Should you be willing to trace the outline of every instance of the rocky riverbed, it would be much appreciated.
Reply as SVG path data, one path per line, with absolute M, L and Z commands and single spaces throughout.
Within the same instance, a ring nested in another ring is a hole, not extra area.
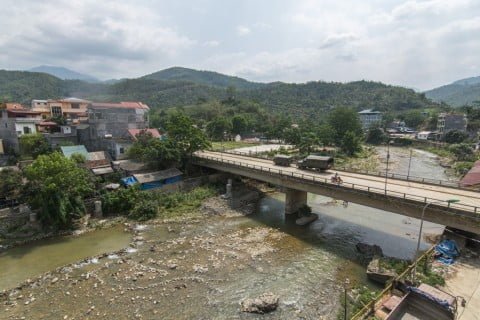
M 225 204 L 220 198 L 208 200 L 195 217 L 184 220 L 152 221 L 145 225 L 127 225 L 134 235 L 130 247 L 125 250 L 90 258 L 80 262 L 59 268 L 36 279 L 29 280 L 13 289 L 3 292 L 0 299 L 4 309 L 1 318 L 8 319 L 232 319 L 248 319 L 260 316 L 241 311 L 241 302 L 260 296 L 266 292 L 273 292 L 278 298 L 278 309 L 262 317 L 280 319 L 305 319 L 318 318 L 333 319 L 338 309 L 340 286 L 335 277 L 338 261 L 334 254 L 311 254 L 316 250 L 312 245 L 278 229 L 255 223 L 243 217 L 242 211 L 225 210 L 227 215 L 222 212 Z M 212 216 L 204 213 L 213 211 L 221 215 Z

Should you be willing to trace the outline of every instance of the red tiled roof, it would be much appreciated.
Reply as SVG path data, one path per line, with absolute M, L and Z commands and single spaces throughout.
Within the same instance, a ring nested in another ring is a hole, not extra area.
M 149 110 L 149 107 L 141 102 L 129 102 L 109 103 L 102 103 L 94 102 L 89 105 L 89 107 L 96 108 L 117 108 L 138 109 L 142 109 Z
M 161 136 L 160 132 L 156 129 L 128 129 L 128 133 L 132 136 L 132 138 L 136 140 L 136 136 L 143 132 L 147 132 L 151 134 L 153 138 L 160 138 Z

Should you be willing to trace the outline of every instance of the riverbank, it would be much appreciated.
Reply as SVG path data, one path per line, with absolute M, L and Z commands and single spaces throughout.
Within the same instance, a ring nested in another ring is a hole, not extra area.
M 271 291 L 280 296 L 280 305 L 275 314 L 276 319 L 327 317 L 338 309 L 338 301 L 330 297 L 339 290 L 334 277 L 336 258 L 332 256 L 312 264 L 308 262 L 310 248 L 300 240 L 275 228 L 252 224 L 242 219 L 243 213 L 221 212 L 225 204 L 221 198 L 212 198 L 203 203 L 207 207 L 215 207 L 220 214 L 213 216 L 201 209 L 191 213 L 187 218 L 163 220 L 153 220 L 143 225 L 128 225 L 134 234 L 128 249 L 93 257 L 59 268 L 36 279 L 27 281 L 1 295 L 5 319 L 33 319 L 42 318 L 81 319 L 90 317 L 123 318 L 178 319 L 179 311 L 183 318 L 218 318 L 241 319 L 247 316 L 240 311 L 239 304 L 244 299 L 257 296 L 266 291 Z M 302 296 L 300 288 L 309 292 Z M 316 274 L 315 270 L 322 270 L 326 273 Z M 313 277 L 316 283 L 309 283 Z

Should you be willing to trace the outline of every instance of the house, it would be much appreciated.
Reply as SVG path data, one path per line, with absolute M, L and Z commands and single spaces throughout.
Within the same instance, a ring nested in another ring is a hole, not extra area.
M 85 157 L 85 166 L 91 170 L 96 175 L 102 175 L 114 172 L 111 166 L 109 157 L 104 151 L 92 152 L 88 152 L 84 145 L 76 145 L 74 146 L 64 146 L 60 147 L 61 150 L 65 157 L 70 158 L 74 154 L 79 154 Z
M 368 109 L 358 112 L 358 115 L 361 122 L 362 126 L 363 129 L 366 130 L 370 128 L 372 124 L 381 122 L 382 120 L 382 113 L 378 111 L 373 111 L 373 109 Z
M 421 131 L 416 134 L 416 139 L 421 140 L 428 140 L 430 136 L 431 138 L 432 132 L 430 131 Z
M 173 187 L 179 182 L 181 181 L 181 177 L 183 173 L 179 170 L 175 168 L 171 168 L 161 171 L 152 172 L 146 173 L 138 173 L 128 177 L 122 179 L 122 182 L 126 187 L 134 185 L 139 184 L 141 190 L 146 190 L 158 188 Z
M 42 120 L 39 112 L 24 108 L 21 104 L 15 103 L 6 103 L 0 106 L 0 137 L 3 141 L 5 149 L 11 149 L 19 153 L 19 137 L 25 134 L 32 134 L 37 133 L 37 124 L 41 122 Z
M 148 128 L 150 129 L 129 129 L 127 130 L 131 138 L 136 141 L 139 134 L 146 133 L 150 134 L 153 138 L 161 138 L 164 136 L 156 129 Z
M 466 132 L 467 130 L 467 116 L 464 114 L 446 113 L 442 113 L 438 115 L 437 129 L 439 133 L 443 136 L 449 132 L 455 130 Z
M 87 141 L 83 141 L 90 150 L 105 150 L 111 155 L 114 160 L 126 159 L 126 152 L 133 142 L 132 137 L 128 130 L 134 129 L 138 130 L 147 129 L 148 125 L 148 115 L 149 107 L 141 102 L 122 102 L 118 103 L 89 103 L 87 111 L 88 117 L 89 133 L 88 137 L 82 137 Z
M 77 123 L 87 120 L 87 107 L 91 101 L 77 98 L 71 97 L 69 98 L 60 99 L 38 100 L 32 100 L 31 109 L 41 113 L 42 118 L 47 119 L 54 117 L 63 117 L 69 121 L 73 123 Z

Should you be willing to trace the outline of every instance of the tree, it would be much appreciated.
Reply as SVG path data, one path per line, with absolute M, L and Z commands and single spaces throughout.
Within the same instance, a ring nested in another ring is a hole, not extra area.
M 217 117 L 207 124 L 206 129 L 208 136 L 214 140 L 224 140 L 224 138 L 225 134 L 230 133 L 232 129 L 232 123 L 230 122 L 224 117 L 217 116 Z
M 329 125 L 327 124 L 322 124 L 318 129 L 318 135 L 319 141 L 322 145 L 326 146 L 331 145 L 335 143 L 335 132 L 333 128 Z
M 319 140 L 317 136 L 314 132 L 303 132 L 301 136 L 299 143 L 297 147 L 302 154 L 308 154 L 312 152 L 313 148 L 319 144 Z
M 10 169 L 0 170 L 0 198 L 15 198 L 20 192 L 22 184 L 22 176 L 20 172 Z
M 127 152 L 128 152 L 129 157 L 147 163 L 150 167 L 158 169 L 168 168 L 177 163 L 181 160 L 181 156 L 179 148 L 176 145 L 173 140 L 167 138 L 164 140 L 154 137 L 148 132 L 142 132 L 136 136 L 137 139 Z
M 40 155 L 32 164 L 25 168 L 25 176 L 28 180 L 25 190 L 27 202 L 33 209 L 38 211 L 40 221 L 45 225 L 50 225 L 59 228 L 71 228 L 74 219 L 79 218 L 84 214 L 85 210 L 83 199 L 93 192 L 93 186 L 90 175 L 86 169 L 78 167 L 74 161 L 65 157 L 60 152 L 54 152 L 47 155 Z
M 20 151 L 21 155 L 26 156 L 30 156 L 34 158 L 38 157 L 40 155 L 49 153 L 51 150 L 49 145 L 47 141 L 43 135 L 38 133 L 33 134 L 26 134 L 21 136 L 19 140 L 20 140 Z
M 166 125 L 167 131 L 167 139 L 172 140 L 172 141 L 179 152 L 184 165 L 186 165 L 188 159 L 195 151 L 207 149 L 210 145 L 210 143 L 203 132 L 193 123 L 192 119 L 181 112 L 176 112 L 169 115 Z
M 377 125 L 372 125 L 368 130 L 366 136 L 366 142 L 372 144 L 376 145 L 380 144 L 385 141 L 386 137 L 386 136 L 383 130 Z
M 231 126 L 232 130 L 231 130 L 233 134 L 239 134 L 243 133 L 247 131 L 249 127 L 249 125 L 248 121 L 246 117 L 242 115 L 235 115 L 234 117 L 233 115 L 231 122 Z
M 348 155 L 353 155 L 357 152 L 361 151 L 362 148 L 361 143 L 361 137 L 351 131 L 347 131 L 343 137 L 341 145 L 342 150 Z
M 419 111 L 417 110 L 410 110 L 403 115 L 403 119 L 408 127 L 415 128 L 415 129 L 419 127 L 425 120 L 426 117 Z
M 457 130 L 453 130 L 446 133 L 444 138 L 445 142 L 454 144 L 455 143 L 461 143 L 465 141 L 468 137 L 468 133 Z
M 302 133 L 298 127 L 290 127 L 285 130 L 284 135 L 285 142 L 289 144 L 296 145 L 296 146 L 300 143 L 301 139 Z
M 334 132 L 334 140 L 335 144 L 339 145 L 343 145 L 344 137 L 348 131 L 354 135 L 360 137 L 362 136 L 362 127 L 357 113 L 354 109 L 341 107 L 337 107 L 329 114 L 327 119 L 330 126 Z

